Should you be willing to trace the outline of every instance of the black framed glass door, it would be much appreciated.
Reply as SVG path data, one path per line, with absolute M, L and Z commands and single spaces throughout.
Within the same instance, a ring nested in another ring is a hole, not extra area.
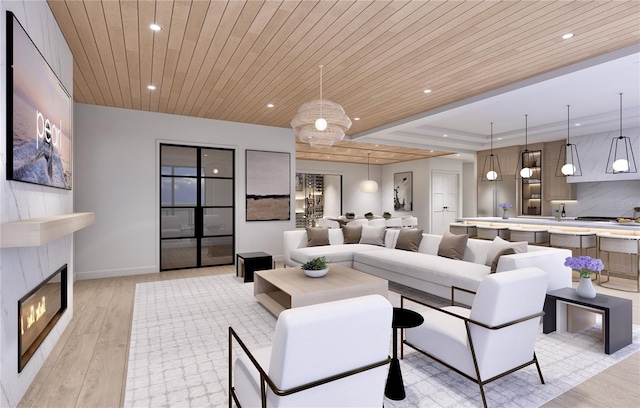
M 235 241 L 235 150 L 228 149 L 160 144 L 160 270 L 166 270 L 232 264 L 235 251 L 234 245 Z

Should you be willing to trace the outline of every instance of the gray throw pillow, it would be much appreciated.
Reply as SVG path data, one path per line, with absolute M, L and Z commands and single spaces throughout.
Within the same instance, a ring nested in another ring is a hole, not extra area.
M 466 249 L 466 246 L 469 235 L 465 234 L 456 235 L 445 231 L 439 246 L 437 255 L 457 260 L 462 260 Z
M 330 244 L 329 240 L 328 227 L 306 227 L 307 237 L 308 238 L 307 245 L 308 247 L 329 245 Z
M 342 228 L 344 239 L 344 244 L 356 244 L 360 242 L 362 230 L 362 225 L 356 225 L 352 226 L 344 225 Z
M 362 225 L 361 237 L 359 243 L 364 244 L 368 244 L 380 246 L 384 246 L 384 239 L 386 228 L 385 226 L 378 226 L 380 227 Z
M 496 271 L 499 260 L 502 255 L 509 255 L 517 253 L 513 247 L 508 247 L 504 249 L 503 249 L 499 252 L 498 253 L 492 262 L 491 267 L 490 273 L 495 273 Z
M 395 247 L 397 249 L 405 250 L 415 252 L 417 252 L 421 242 L 422 238 L 423 230 L 403 228 L 399 230 L 397 241 Z
M 490 266 L 498 254 L 502 250 L 510 247 L 514 249 L 515 253 L 527 253 L 527 245 L 528 245 L 526 241 L 518 242 L 510 242 L 503 239 L 498 236 L 497 235 L 492 242 L 487 254 L 485 265 Z

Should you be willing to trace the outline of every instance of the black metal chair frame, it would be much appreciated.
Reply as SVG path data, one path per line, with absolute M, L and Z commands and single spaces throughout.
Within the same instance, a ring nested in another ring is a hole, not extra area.
M 388 356 L 385 360 L 341 373 L 285 390 L 279 389 L 273 382 L 232 327 L 229 327 L 229 376 L 229 408 L 232 408 L 234 401 L 237 407 L 242 408 L 239 402 L 233 386 L 232 371 L 233 373 L 233 339 L 235 338 L 242 349 L 247 355 L 252 363 L 259 372 L 261 381 L 261 403 L 263 408 L 267 408 L 266 389 L 267 385 L 277 396 L 285 396 L 310 389 L 315 387 L 360 373 L 389 364 L 392 359 Z
M 428 353 L 417 346 L 403 339 L 401 343 L 401 355 L 403 355 L 403 348 L 405 344 L 472 381 L 479 385 L 481 395 L 484 407 L 486 408 L 487 404 L 483 386 L 488 383 L 503 377 L 530 365 L 535 364 L 542 384 L 545 384 L 544 379 L 535 353 L 534 351 L 532 360 L 512 369 L 488 379 L 482 380 L 480 374 L 469 325 L 473 324 L 491 330 L 499 330 L 522 322 L 540 317 L 544 315 L 543 311 L 539 313 L 505 323 L 495 326 L 491 326 L 456 314 L 432 305 L 401 295 L 401 307 L 404 307 L 404 299 L 441 312 L 464 321 L 468 340 L 476 374 L 476 379 Z M 475 294 L 476 292 L 453 286 L 451 287 L 451 305 L 455 305 L 454 296 L 455 290 Z

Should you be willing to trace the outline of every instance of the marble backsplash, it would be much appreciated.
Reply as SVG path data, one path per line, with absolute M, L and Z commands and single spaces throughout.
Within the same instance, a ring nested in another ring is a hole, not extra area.
M 627 217 L 633 216 L 633 207 L 640 207 L 640 180 L 628 180 L 626 181 L 613 181 L 603 182 L 581 183 L 577 184 L 577 201 L 565 202 L 567 217 L 588 216 Z M 557 205 L 563 201 L 554 201 L 553 203 Z

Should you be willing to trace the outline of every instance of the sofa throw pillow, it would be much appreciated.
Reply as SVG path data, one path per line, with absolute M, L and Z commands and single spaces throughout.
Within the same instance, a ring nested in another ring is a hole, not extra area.
M 385 226 L 379 226 L 379 227 L 363 225 L 361 232 L 360 244 L 368 244 L 380 246 L 384 246 L 384 239 L 386 228 Z
M 408 251 L 417 252 L 421 242 L 422 238 L 423 230 L 411 229 L 405 228 L 399 230 L 395 248 Z
M 498 253 L 492 262 L 492 263 L 490 267 L 490 273 L 495 273 L 497 268 L 498 263 L 501 256 L 514 254 L 516 253 L 514 248 L 512 247 L 508 247 L 504 249 L 503 249 L 499 252 Z
M 506 241 L 498 236 L 497 235 L 492 242 L 487 254 L 485 265 L 490 266 L 498 254 L 502 250 L 510 247 L 514 249 L 515 253 L 527 253 L 527 241 L 519 242 L 512 242 Z
M 440 256 L 445 257 L 456 260 L 462 260 L 466 247 L 469 235 L 467 234 L 453 234 L 449 232 L 445 231 L 440 242 L 437 255 Z
M 362 230 L 362 225 L 356 225 L 350 226 L 345 224 L 342 228 L 344 240 L 344 244 L 356 244 L 360 242 Z
M 307 245 L 308 247 L 329 245 L 330 244 L 329 240 L 328 227 L 306 227 L 307 237 L 308 238 Z

